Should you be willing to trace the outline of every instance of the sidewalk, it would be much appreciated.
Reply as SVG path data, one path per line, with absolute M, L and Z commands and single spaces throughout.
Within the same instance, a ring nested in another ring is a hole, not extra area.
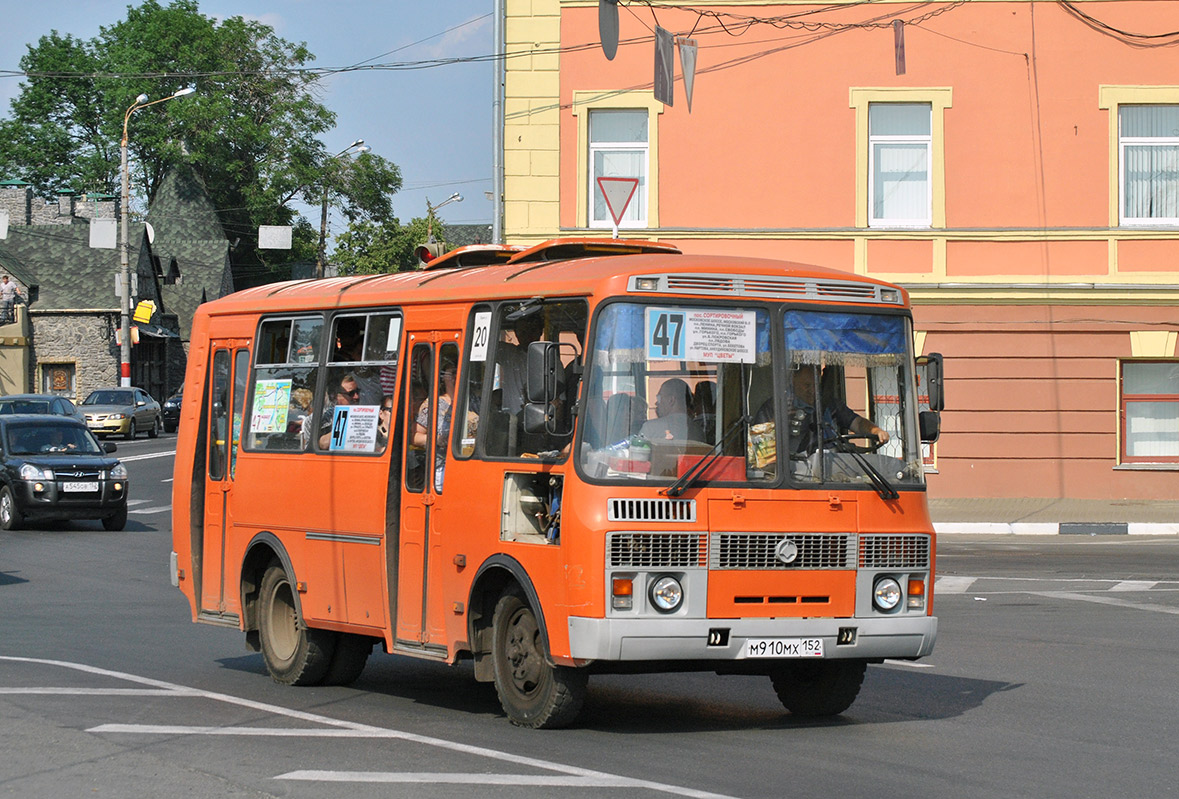
M 1179 501 L 1143 500 L 1042 499 L 1030 498 L 950 499 L 930 497 L 930 512 L 938 534 L 1109 535 L 1179 535 Z

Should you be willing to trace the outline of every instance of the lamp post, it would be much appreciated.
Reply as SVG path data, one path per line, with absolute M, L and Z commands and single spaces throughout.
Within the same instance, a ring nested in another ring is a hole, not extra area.
M 139 95 L 125 113 L 121 143 L 121 194 L 120 255 L 121 283 L 119 295 L 121 309 L 120 326 L 121 337 L 120 356 L 120 386 L 131 387 L 131 377 L 130 304 L 131 296 L 129 256 L 129 202 L 128 125 L 131 115 L 137 110 L 194 93 L 196 89 L 192 86 L 177 91 L 172 95 L 152 101 L 144 94 Z
M 464 199 L 460 193 L 456 192 L 448 198 L 436 206 L 432 206 L 427 197 L 427 223 L 428 243 L 433 243 L 434 240 L 432 230 L 432 225 L 435 212 L 439 209 L 453 202 L 462 202 Z
M 327 170 L 325 169 L 321 211 L 321 225 L 317 253 L 316 278 L 320 279 L 325 276 L 326 256 L 325 252 L 329 189 L 329 182 Z M 346 148 L 328 159 L 328 164 L 346 155 L 369 152 L 371 148 L 364 144 L 364 139 L 358 139 Z

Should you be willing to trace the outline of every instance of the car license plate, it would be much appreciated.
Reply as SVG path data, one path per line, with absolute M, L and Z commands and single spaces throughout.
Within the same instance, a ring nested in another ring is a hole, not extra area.
M 62 488 L 63 492 L 96 492 L 99 487 L 99 483 L 95 481 L 68 481 L 62 483 Z
M 743 658 L 792 658 L 823 657 L 824 651 L 822 638 L 753 638 L 747 639 L 743 651 Z

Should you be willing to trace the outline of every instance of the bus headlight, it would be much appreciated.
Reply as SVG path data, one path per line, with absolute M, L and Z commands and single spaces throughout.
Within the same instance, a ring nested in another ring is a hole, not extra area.
M 896 608 L 900 601 L 902 596 L 901 588 L 897 580 L 890 577 L 882 577 L 876 581 L 873 591 L 873 602 L 877 609 L 886 612 L 891 611 Z
M 664 576 L 655 580 L 651 585 L 649 592 L 651 602 L 655 608 L 661 612 L 668 613 L 674 612 L 681 606 L 683 599 L 683 590 L 679 580 L 671 576 Z

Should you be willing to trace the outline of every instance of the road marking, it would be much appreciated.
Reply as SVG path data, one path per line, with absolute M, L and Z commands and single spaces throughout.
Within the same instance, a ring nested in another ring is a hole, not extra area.
M 1158 581 L 1125 580 L 1116 584 L 1109 589 L 1112 592 L 1123 592 L 1146 591 L 1157 585 Z
M 1033 591 L 1028 593 L 1052 598 L 1083 601 L 1120 607 L 1158 612 L 1175 615 L 1179 615 L 1179 607 L 1172 607 L 1147 603 L 1140 603 L 1094 594 L 1080 594 L 1069 592 L 1041 592 Z
M 235 728 L 107 724 L 87 729 L 92 733 L 242 735 L 346 737 L 365 737 L 395 739 L 512 764 L 555 772 L 568 778 L 611 781 L 609 785 L 622 784 L 631 788 L 640 788 L 699 799 L 735 799 L 730 796 L 668 784 L 635 779 L 528 756 L 387 728 L 346 721 L 322 715 L 220 693 L 187 687 L 164 681 L 72 662 L 47 659 L 0 655 L 0 661 L 55 666 L 100 676 L 115 678 L 187 697 L 199 697 L 305 722 L 325 725 L 328 729 Z
M 127 457 L 119 457 L 118 459 L 122 462 L 127 462 L 164 457 L 170 457 L 176 454 L 174 450 L 164 452 L 140 454 Z
M 965 593 L 969 588 L 978 578 L 965 576 L 941 576 L 935 581 L 934 590 L 935 594 L 940 593 Z
M 647 786 L 643 781 L 612 777 L 597 778 L 511 774 L 408 772 L 351 772 L 303 770 L 280 775 L 274 779 L 332 782 L 399 783 L 486 785 L 513 786 L 546 786 L 602 788 L 642 788 Z M 711 794 L 693 793 L 684 795 L 706 796 Z
M 883 664 L 888 665 L 901 666 L 913 668 L 934 668 L 933 664 L 909 661 L 890 659 L 885 659 Z
M 172 696 L 189 695 L 182 689 L 137 689 L 91 688 L 47 687 L 39 688 L 10 688 L 0 687 L 0 695 L 66 695 L 89 696 Z
M 167 512 L 171 511 L 171 507 L 158 507 L 154 508 L 129 510 L 129 513 L 140 514 L 153 514 Z

